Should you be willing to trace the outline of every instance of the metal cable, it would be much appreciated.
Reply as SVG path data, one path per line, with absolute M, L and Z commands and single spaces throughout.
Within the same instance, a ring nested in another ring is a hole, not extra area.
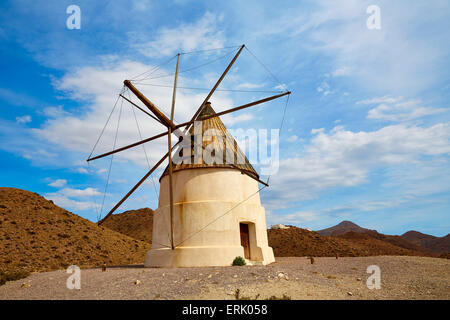
M 194 236 L 205 229 L 210 225 L 217 221 L 219 219 L 231 212 L 237 207 L 242 204 L 244 203 L 257 194 L 267 186 L 263 186 L 254 193 L 247 198 L 242 201 L 223 214 L 212 221 L 202 228 L 196 232 L 192 234 L 176 245 L 175 246 L 175 247 L 178 246 Z
M 145 79 L 147 78 L 139 79 L 141 80 L 137 79 L 137 78 L 147 73 L 150 73 L 147 75 L 150 75 L 157 71 L 158 70 L 163 66 L 167 64 L 174 59 L 174 58 L 178 56 L 176 55 L 172 57 L 159 65 L 158 65 L 155 67 L 136 76 L 131 78 L 130 81 L 133 80 L 140 81 Z
M 113 108 L 102 130 L 100 135 L 97 140 L 88 158 L 89 159 L 92 155 L 98 143 L 101 138 L 112 115 L 116 107 L 118 101 L 120 97 L 120 93 L 121 94 L 124 92 L 124 86 L 123 86 L 117 98 Z
M 108 172 L 107 181 L 105 188 L 104 194 L 100 211 L 100 216 L 102 213 L 106 196 L 107 189 L 109 185 L 110 174 L 111 172 L 114 155 L 115 154 L 112 154 L 110 159 L 110 163 Z M 118 120 L 115 136 L 113 147 L 113 152 L 115 149 L 119 128 L 122 113 L 123 105 L 123 99 L 121 99 L 121 105 Z
M 133 106 L 130 104 L 131 109 L 132 109 L 135 120 L 139 135 L 140 140 L 144 140 L 142 138 L 140 127 L 138 123 L 137 117 Z M 148 167 L 149 171 L 151 169 L 149 161 L 145 147 L 145 144 L 142 144 L 143 149 Z M 153 177 L 150 177 L 153 184 L 155 193 L 156 194 L 156 198 L 157 200 L 159 196 L 157 190 L 156 185 L 154 181 Z M 129 92 L 128 91 L 128 95 L 131 101 L 131 96 Z

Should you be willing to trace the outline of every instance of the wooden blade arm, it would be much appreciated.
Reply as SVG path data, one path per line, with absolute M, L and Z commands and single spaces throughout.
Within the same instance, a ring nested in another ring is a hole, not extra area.
M 216 117 L 236 111 L 244 109 L 253 106 L 281 97 L 285 95 L 291 94 L 291 92 L 287 92 L 273 96 L 244 105 L 230 109 L 205 117 L 201 120 L 205 120 Z M 137 142 L 117 149 L 88 159 L 86 161 L 90 161 L 105 157 L 112 154 L 122 151 L 156 139 L 164 136 L 168 134 L 168 132 L 164 132 L 154 136 Z M 180 136 L 180 132 L 176 129 L 191 125 L 196 120 L 192 120 L 175 126 L 175 130 L 174 133 Z
M 137 108 L 141 111 L 149 116 L 158 122 L 161 123 L 161 121 L 157 118 L 148 112 L 146 111 L 136 104 L 121 94 L 120 95 L 121 97 Z
M 242 45 L 238 51 L 225 70 L 214 86 L 206 97 L 201 105 L 192 118 L 191 121 L 194 121 L 198 115 L 202 110 L 203 107 L 210 98 L 222 81 L 236 60 L 246 45 Z M 188 130 L 188 128 L 185 129 Z
M 162 133 L 161 133 L 152 137 L 148 138 L 145 139 L 129 145 L 122 147 L 106 153 L 90 158 L 87 159 L 88 162 L 94 160 L 105 157 L 118 152 L 123 151 L 130 148 L 134 147 L 153 140 L 166 136 L 168 133 L 169 132 L 164 132 Z
M 237 107 L 233 108 L 221 112 L 215 113 L 217 114 L 207 116 L 202 118 L 201 121 L 205 120 L 220 116 L 240 110 L 257 105 L 263 103 L 279 98 L 283 96 L 291 94 L 291 93 L 292 92 L 288 91 L 287 92 L 269 97 L 256 101 Z M 192 124 L 195 120 L 191 120 L 191 121 L 183 123 L 180 124 L 175 126 L 175 130 L 176 129 Z
M 115 206 L 111 209 L 105 217 L 98 222 L 98 225 L 101 225 L 105 220 L 108 217 L 129 197 L 149 176 L 155 171 L 168 156 L 170 152 L 167 152 L 156 164 L 153 168 L 151 168 L 149 172 L 130 190 Z M 173 149 L 176 145 L 174 145 Z
M 140 92 L 129 80 L 125 80 L 123 84 L 131 90 L 136 96 L 139 100 L 141 100 L 148 109 L 159 119 L 161 123 L 168 127 L 174 128 L 175 124 L 162 113 L 159 109 Z

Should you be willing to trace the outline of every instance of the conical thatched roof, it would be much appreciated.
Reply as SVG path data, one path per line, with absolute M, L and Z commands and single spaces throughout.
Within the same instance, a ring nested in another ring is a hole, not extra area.
M 173 172 L 189 169 L 206 168 L 230 168 L 245 172 L 253 176 L 258 179 L 259 176 L 245 155 L 242 151 L 233 137 L 228 131 L 219 117 L 215 117 L 204 120 L 201 119 L 216 113 L 208 101 L 196 119 L 198 121 L 202 121 L 202 132 L 203 136 L 202 143 L 202 155 L 209 144 L 208 150 L 214 145 L 215 152 L 220 154 L 219 150 L 222 151 L 223 157 L 222 163 L 206 163 L 203 157 L 199 163 L 195 163 L 194 156 L 194 126 L 190 127 L 189 134 L 191 137 L 191 159 L 190 163 L 185 163 L 177 164 L 173 160 Z M 183 156 L 183 151 L 181 146 L 175 151 L 181 156 Z M 169 173 L 168 165 L 162 174 L 161 178 Z M 208 133 L 209 129 L 215 129 L 214 133 L 212 130 Z M 231 163 L 228 159 L 234 159 Z M 221 134 L 222 139 L 219 138 Z

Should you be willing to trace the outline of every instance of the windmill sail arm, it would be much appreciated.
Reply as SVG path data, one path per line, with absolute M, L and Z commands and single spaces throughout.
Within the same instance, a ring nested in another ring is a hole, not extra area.
M 212 118 L 217 117 L 233 112 L 240 110 L 260 104 L 266 102 L 279 98 L 286 95 L 290 94 L 290 91 L 277 95 L 269 97 L 256 101 L 237 107 L 230 109 L 202 118 L 202 120 L 206 120 Z M 86 161 L 90 161 L 105 157 L 110 155 L 142 144 L 156 139 L 164 136 L 168 134 L 167 131 L 157 135 L 117 149 L 88 159 Z M 191 121 L 179 124 L 174 127 L 173 133 L 177 135 L 178 137 L 182 136 L 183 132 L 178 129 L 191 125 L 196 120 L 191 120 Z
M 168 127 L 171 127 L 173 131 L 174 130 L 175 124 L 161 112 L 158 108 L 139 91 L 129 80 L 125 80 L 124 85 L 130 89 L 143 104 L 158 118 L 161 123 Z
M 213 94 L 224 78 L 242 51 L 246 45 L 242 45 L 227 67 L 224 71 L 221 76 L 206 97 L 203 102 L 194 115 L 191 120 L 193 122 L 200 113 L 201 112 L 203 107 Z M 186 130 L 188 129 L 187 127 Z
M 135 143 L 122 147 L 106 153 L 90 158 L 87 159 L 88 162 L 94 160 L 108 156 L 116 153 L 142 144 L 165 136 L 169 133 L 167 131 L 156 135 L 149 138 L 144 139 Z
M 204 117 L 201 119 L 202 121 L 216 117 L 217 117 L 230 113 L 247 108 L 263 103 L 279 98 L 283 96 L 291 94 L 291 93 L 292 92 L 288 91 L 287 92 L 269 97 L 259 100 L 240 106 L 216 113 L 216 114 Z M 191 121 L 179 124 L 174 128 L 180 128 L 191 124 L 196 120 L 191 120 Z
M 105 217 L 98 222 L 98 225 L 101 225 L 105 220 L 107 218 L 130 196 L 152 173 L 156 170 L 169 155 L 169 152 L 167 152 L 155 165 L 154 167 L 150 169 L 146 175 L 125 195 L 108 213 Z M 177 144 L 176 144 L 172 147 L 172 151 L 174 149 Z
M 158 122 L 161 123 L 161 122 L 158 118 L 146 111 L 136 104 L 121 94 L 120 95 L 121 97 L 134 106 L 138 109 L 152 118 Z

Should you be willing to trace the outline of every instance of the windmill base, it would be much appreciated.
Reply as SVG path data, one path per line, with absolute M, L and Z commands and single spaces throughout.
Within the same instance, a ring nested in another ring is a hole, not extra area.
M 238 256 L 244 256 L 244 248 L 241 246 L 211 246 L 209 247 L 178 247 L 173 250 L 169 248 L 163 248 L 153 249 L 147 252 L 145 262 L 145 267 L 197 267 L 220 266 L 231 266 L 234 259 Z M 254 261 L 250 260 L 250 265 L 266 265 L 275 262 L 272 248 L 267 246 L 265 249 L 258 248 L 263 259 L 262 260 Z

